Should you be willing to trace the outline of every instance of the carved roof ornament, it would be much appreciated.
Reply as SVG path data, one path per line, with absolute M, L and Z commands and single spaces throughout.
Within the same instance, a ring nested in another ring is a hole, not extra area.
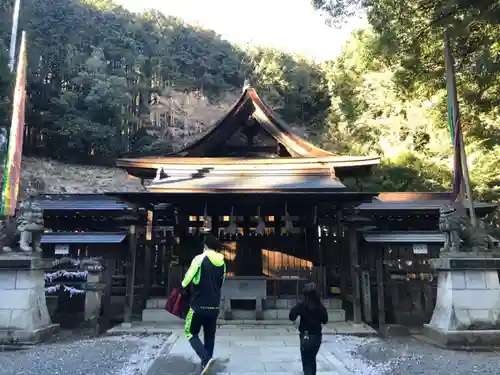
M 169 178 L 169 175 L 166 173 L 164 168 L 163 167 L 159 167 L 158 169 L 157 167 L 156 175 L 153 182 L 159 182 L 165 179 Z

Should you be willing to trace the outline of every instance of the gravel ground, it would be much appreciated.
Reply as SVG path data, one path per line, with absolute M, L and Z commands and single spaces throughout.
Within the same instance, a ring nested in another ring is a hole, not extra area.
M 141 336 L 137 335 L 128 335 L 126 336 L 104 337 L 89 339 L 81 339 L 64 337 L 60 340 L 47 344 L 43 344 L 27 350 L 4 352 L 0 352 L 0 375 L 64 375 L 68 374 L 75 375 L 144 375 L 153 361 L 167 344 L 168 335 Z
M 337 337 L 335 344 L 326 344 L 329 348 L 346 366 L 353 374 L 360 375 L 415 375 L 419 374 L 434 375 L 467 375 L 471 374 L 500 375 L 500 353 L 494 352 L 475 352 L 455 351 L 438 348 L 411 337 L 394 338 L 389 340 L 383 340 L 375 338 Z

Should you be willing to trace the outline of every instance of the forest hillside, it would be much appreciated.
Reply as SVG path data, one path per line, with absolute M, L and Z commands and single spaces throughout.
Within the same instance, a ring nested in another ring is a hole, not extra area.
M 159 155 L 177 148 L 204 134 L 234 101 L 247 83 L 252 85 L 283 118 L 298 128 L 315 143 L 329 150 L 345 154 L 380 155 L 384 161 L 372 177 L 364 181 L 364 190 L 389 191 L 441 191 L 450 189 L 452 178 L 452 148 L 448 125 L 443 52 L 443 34 L 445 27 L 451 29 L 453 49 L 457 59 L 458 91 L 470 167 L 476 198 L 499 201 L 500 192 L 500 26 L 487 0 L 479 2 L 461 1 L 444 17 L 442 1 L 428 0 L 424 8 L 418 0 L 372 0 L 367 10 L 370 27 L 354 33 L 336 60 L 320 63 L 273 49 L 254 46 L 244 49 L 232 45 L 212 31 L 188 25 L 181 20 L 151 10 L 140 14 L 131 13 L 108 0 L 23 0 L 20 28 L 27 30 L 29 55 L 27 123 L 24 152 L 28 166 L 38 162 L 64 169 L 64 163 L 104 163 L 122 156 Z M 7 126 L 11 108 L 12 78 L 7 68 L 13 0 L 0 0 L 0 88 L 0 125 Z M 348 0 L 316 0 L 312 3 L 327 14 L 333 27 L 352 12 L 363 10 L 365 2 Z

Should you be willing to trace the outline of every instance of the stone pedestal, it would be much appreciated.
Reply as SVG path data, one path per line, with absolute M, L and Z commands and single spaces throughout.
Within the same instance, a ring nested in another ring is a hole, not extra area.
M 449 347 L 488 347 L 500 345 L 500 285 L 498 273 L 500 266 L 500 258 L 472 257 L 431 259 L 431 265 L 438 271 L 438 287 L 436 304 L 431 321 L 428 325 L 424 325 L 424 334 L 430 339 L 439 345 Z
M 43 260 L 37 257 L 26 255 L 0 255 L 0 344 L 31 344 L 39 342 L 56 330 L 58 326 L 51 323 L 46 303 Z
M 234 319 L 231 308 L 231 299 L 246 300 L 256 300 L 255 320 L 264 320 L 263 307 L 263 301 L 267 295 L 267 279 L 264 277 L 254 276 L 231 276 L 226 278 L 222 290 L 221 297 L 222 301 L 221 306 L 221 310 L 225 319 L 228 320 Z

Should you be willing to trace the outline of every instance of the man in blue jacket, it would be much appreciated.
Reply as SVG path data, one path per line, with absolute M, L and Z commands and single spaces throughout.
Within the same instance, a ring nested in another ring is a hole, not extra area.
M 206 374 L 214 362 L 213 356 L 217 319 L 219 313 L 221 297 L 221 290 L 225 277 L 226 271 L 226 267 L 223 254 L 216 251 L 222 249 L 221 244 L 213 234 L 208 233 L 204 235 L 203 244 L 203 253 L 196 256 L 193 260 L 182 282 L 182 288 L 185 289 L 191 285 L 193 286 L 191 295 L 190 308 L 186 318 L 185 333 L 191 345 L 201 360 L 202 368 L 201 375 Z M 204 343 L 201 342 L 199 335 L 201 327 L 203 327 Z

